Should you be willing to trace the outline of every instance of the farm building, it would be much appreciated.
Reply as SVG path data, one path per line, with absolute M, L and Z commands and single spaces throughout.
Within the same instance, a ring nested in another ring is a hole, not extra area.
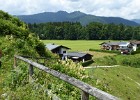
M 132 43 L 128 42 L 121 42 L 123 41 L 117 42 L 112 42 L 108 41 L 110 42 L 104 42 L 99 45 L 101 45 L 101 49 L 106 50 L 118 50 L 122 52 L 120 53 L 131 53 L 132 50 L 133 52 L 133 46 L 134 46 Z
M 67 56 L 68 58 L 73 60 L 74 61 L 79 61 L 80 63 L 80 61 L 84 62 L 88 60 L 91 60 L 92 59 L 92 55 L 87 53 L 74 52 L 71 52 L 67 53 Z
M 129 42 L 133 44 L 133 51 L 136 51 L 139 47 L 140 49 L 140 41 L 131 41 Z
M 53 53 L 55 53 L 59 55 L 62 59 L 63 60 L 71 59 L 76 62 L 78 61 L 79 63 L 80 61 L 84 62 L 88 60 L 91 60 L 92 59 L 92 55 L 91 55 L 87 53 L 73 52 L 68 52 L 69 49 L 71 49 L 65 46 L 53 44 L 48 44 L 47 43 L 46 48 L 52 52 Z
M 63 55 L 66 55 L 68 50 L 71 49 L 65 46 L 53 44 L 47 44 L 45 47 L 53 53 L 55 53 L 59 55 L 61 57 L 63 57 Z
M 121 52 L 121 54 L 127 54 L 132 52 L 133 50 L 133 44 L 129 42 L 122 42 L 124 43 L 120 43 L 119 46 L 120 48 L 119 49 Z
M 101 49 L 106 50 L 118 50 L 119 48 L 119 42 L 112 42 L 108 41 L 110 42 L 104 42 L 99 45 L 101 45 Z

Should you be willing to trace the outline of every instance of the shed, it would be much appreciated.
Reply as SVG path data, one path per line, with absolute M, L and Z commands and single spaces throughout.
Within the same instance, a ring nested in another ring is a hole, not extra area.
M 83 61 L 91 60 L 92 59 L 92 55 L 87 53 L 73 52 L 68 52 L 67 55 L 68 58 L 73 60 L 74 61 L 80 61 L 85 62 Z

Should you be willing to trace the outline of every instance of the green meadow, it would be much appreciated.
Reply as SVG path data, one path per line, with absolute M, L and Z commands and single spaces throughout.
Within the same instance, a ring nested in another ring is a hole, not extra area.
M 98 88 L 122 99 L 123 100 L 140 100 L 140 68 L 135 68 L 123 66 L 117 66 L 119 67 L 109 68 L 94 68 L 86 69 L 86 70 L 91 78 L 92 79 L 88 81 L 88 83 Z
M 135 55 L 117 55 L 112 53 L 100 52 L 92 51 L 88 51 L 90 48 L 95 49 L 100 49 L 100 45 L 99 44 L 106 41 L 110 41 L 108 40 L 68 40 L 44 40 L 42 41 L 46 44 L 49 43 L 53 43 L 70 47 L 71 49 L 71 51 L 80 51 L 87 52 L 93 55 L 94 55 L 93 58 L 95 62 L 90 66 L 99 65 L 106 65 L 110 64 L 112 65 L 118 63 L 116 64 L 120 64 L 120 66 L 112 68 L 92 68 L 86 69 L 86 70 L 88 74 L 91 79 L 90 80 L 86 80 L 87 83 L 111 94 L 120 98 L 124 100 L 139 100 L 140 96 L 139 94 L 140 92 L 140 68 L 136 68 L 134 67 L 138 64 L 137 60 L 138 60 L 140 55 L 139 54 Z
M 53 43 L 66 46 L 72 49 L 70 50 L 73 51 L 86 51 L 90 49 L 91 48 L 96 49 L 100 49 L 100 45 L 99 44 L 108 40 L 41 40 L 45 43 L 43 44 Z

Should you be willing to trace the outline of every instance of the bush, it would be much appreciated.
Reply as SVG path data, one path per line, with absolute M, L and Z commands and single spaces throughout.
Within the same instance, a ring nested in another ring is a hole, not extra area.
M 137 50 L 132 52 L 131 54 L 134 55 L 135 54 L 139 54 L 140 52 L 140 47 L 138 48 L 137 49 Z
M 116 51 L 112 50 L 112 51 L 107 50 L 103 50 L 93 49 L 89 49 L 89 51 L 94 51 L 99 52 L 112 53 L 120 54 L 120 51 Z
M 114 56 L 106 56 L 102 58 L 98 58 L 94 61 L 96 61 L 96 63 L 106 65 L 116 65 L 117 63 L 117 61 Z
M 82 65 L 83 67 L 88 66 L 94 62 L 93 60 L 89 60 L 82 63 Z
M 129 66 L 133 67 L 140 68 L 140 60 L 139 62 L 140 58 L 140 55 L 130 55 L 129 57 L 127 56 L 122 57 L 119 63 L 120 64 L 125 66 Z M 119 60 L 119 59 L 118 58 L 118 60 Z

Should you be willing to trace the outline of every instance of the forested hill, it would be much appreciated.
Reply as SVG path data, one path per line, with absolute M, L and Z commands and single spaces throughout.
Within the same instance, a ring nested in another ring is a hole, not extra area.
M 64 11 L 59 11 L 57 12 L 47 12 L 31 15 L 21 15 L 16 17 L 20 18 L 23 21 L 27 23 L 39 23 L 54 22 L 63 22 L 67 21 L 72 22 L 79 22 L 83 25 L 86 25 L 90 23 L 91 22 L 109 23 L 121 24 L 120 23 L 127 25 L 134 26 L 140 25 L 137 23 L 132 21 L 117 17 L 103 17 L 91 15 L 83 13 L 79 11 L 71 12 L 73 13 L 68 13 Z
M 121 24 L 117 25 L 112 23 L 110 24 L 105 24 L 93 22 L 85 26 L 83 26 L 78 22 L 74 23 L 70 22 L 56 22 L 52 23 L 48 23 L 34 24 L 30 24 L 28 25 L 30 30 L 35 33 L 41 38 L 39 39 L 49 39 L 66 40 L 109 40 L 107 39 L 116 40 L 126 40 L 135 39 L 140 40 L 140 26 L 135 27 L 133 26 L 128 26 Z

